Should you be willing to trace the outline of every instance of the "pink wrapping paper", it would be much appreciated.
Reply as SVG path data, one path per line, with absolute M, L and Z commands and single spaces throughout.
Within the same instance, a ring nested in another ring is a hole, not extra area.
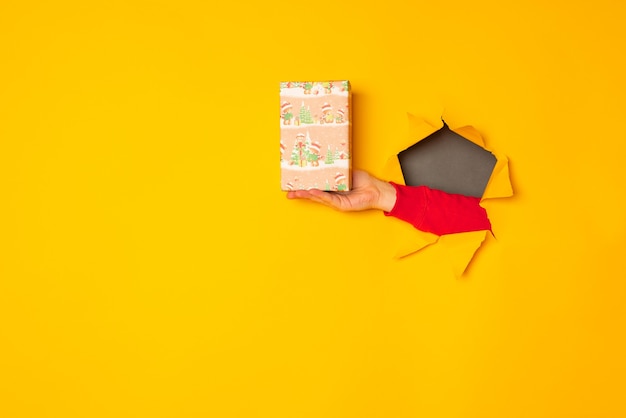
M 304 190 L 313 188 L 330 191 L 346 191 L 351 189 L 351 102 L 350 82 L 346 80 L 317 82 L 281 82 L 280 87 L 280 140 L 281 172 L 281 190 Z

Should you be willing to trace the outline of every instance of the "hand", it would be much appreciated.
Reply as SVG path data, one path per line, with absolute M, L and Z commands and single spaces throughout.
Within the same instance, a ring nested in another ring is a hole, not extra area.
M 354 170 L 352 178 L 352 190 L 345 192 L 329 192 L 316 189 L 292 191 L 287 192 L 287 198 L 292 199 L 307 199 L 333 208 L 342 211 L 359 211 L 371 209 L 377 209 L 389 212 L 393 209 L 396 201 L 396 191 L 393 185 L 388 182 L 379 179 L 364 171 Z

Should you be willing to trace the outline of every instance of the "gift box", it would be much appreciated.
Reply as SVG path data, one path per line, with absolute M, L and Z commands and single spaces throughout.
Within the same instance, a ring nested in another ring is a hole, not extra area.
M 351 187 L 351 165 L 352 158 L 351 129 L 351 94 L 349 80 L 317 82 L 280 82 L 280 147 L 281 169 L 281 189 L 285 191 L 315 189 L 330 191 L 348 191 Z

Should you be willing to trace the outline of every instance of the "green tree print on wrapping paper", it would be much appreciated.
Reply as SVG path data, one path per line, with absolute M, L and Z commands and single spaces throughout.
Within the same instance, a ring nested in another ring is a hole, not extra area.
M 308 131 L 306 134 L 306 137 L 304 145 L 304 154 L 306 161 L 311 161 L 311 156 L 312 152 L 310 150 L 311 143 L 311 139 Z
M 325 160 L 325 164 L 327 164 L 329 165 L 334 163 L 334 154 L 329 146 L 327 150 L 327 152 Z
M 299 155 L 297 147 L 294 147 L 291 154 L 291 161 L 294 165 L 298 165 L 299 163 Z
M 313 117 L 312 119 L 311 113 L 309 109 L 305 108 L 304 103 L 303 103 L 301 107 L 299 112 L 300 122 L 304 124 L 313 124 L 314 122 Z

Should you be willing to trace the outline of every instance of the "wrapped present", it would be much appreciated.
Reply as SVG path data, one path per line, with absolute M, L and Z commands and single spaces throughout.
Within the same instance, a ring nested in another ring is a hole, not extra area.
M 348 191 L 351 187 L 351 94 L 349 81 L 307 82 L 280 82 L 280 145 L 281 167 L 281 189 L 285 191 L 315 189 L 331 191 Z

